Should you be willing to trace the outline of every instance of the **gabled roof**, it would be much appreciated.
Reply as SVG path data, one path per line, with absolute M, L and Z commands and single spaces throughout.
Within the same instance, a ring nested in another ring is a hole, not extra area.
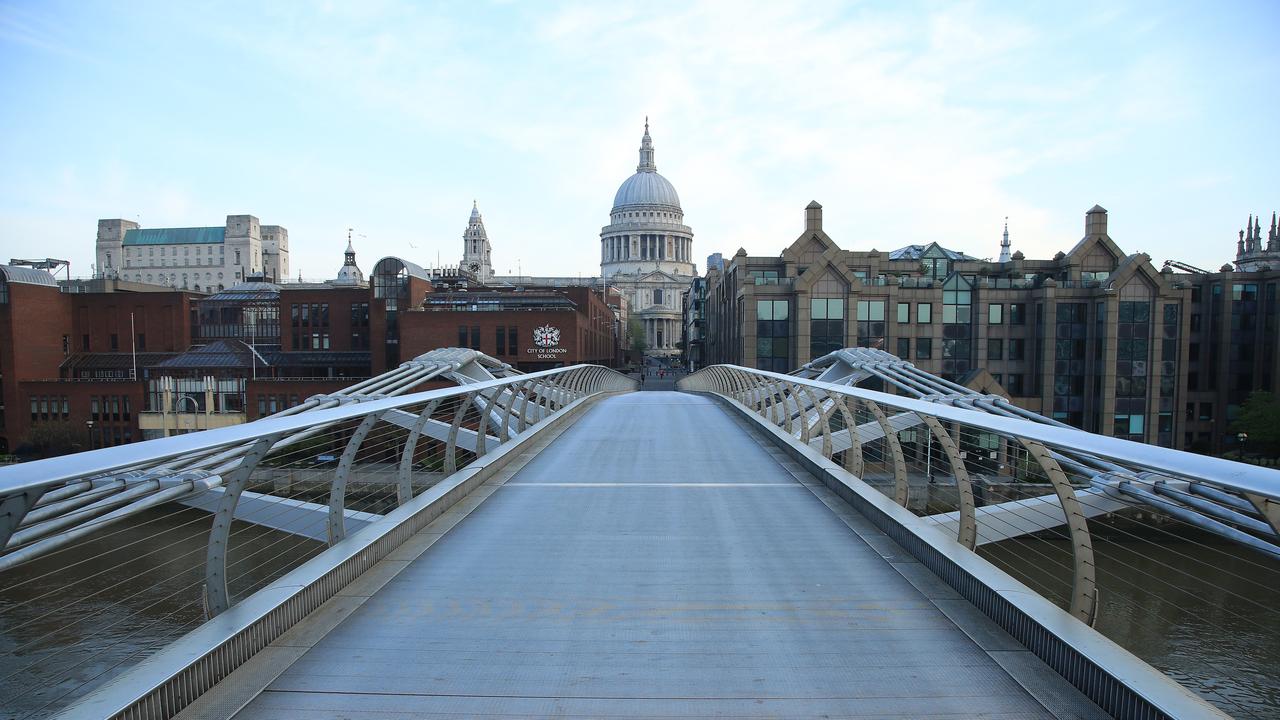
M 163 228 L 131 229 L 126 231 L 123 244 L 127 246 L 180 244 L 223 244 L 225 240 L 225 227 L 196 227 L 192 228 Z
M 167 370 L 226 368 L 249 368 L 251 364 L 251 351 L 245 343 L 236 341 L 217 340 L 206 345 L 192 348 L 182 353 L 155 365 L 153 368 Z
M 1116 243 L 1107 236 L 1086 236 L 1079 241 L 1066 253 L 1066 257 L 1074 260 L 1081 257 L 1089 250 L 1096 246 L 1100 246 L 1118 262 L 1127 256 Z
M 935 242 L 924 245 L 911 245 L 891 251 L 889 255 L 889 260 L 918 260 L 926 257 L 939 256 L 954 261 L 970 261 L 978 259 L 963 253 L 945 248 Z M 930 250 L 936 248 L 934 253 L 926 255 Z

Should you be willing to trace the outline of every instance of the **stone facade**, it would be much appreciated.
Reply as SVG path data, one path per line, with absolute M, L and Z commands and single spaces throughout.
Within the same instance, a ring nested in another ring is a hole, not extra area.
M 606 282 L 617 287 L 628 297 L 632 316 L 640 320 L 646 336 L 647 354 L 659 357 L 677 357 L 682 333 L 681 295 L 697 272 L 693 262 L 692 229 L 686 225 L 678 196 L 672 184 L 657 172 L 652 141 L 646 121 L 636 173 L 623 182 L 615 196 L 609 224 L 601 230 L 601 274 Z
M 706 278 L 702 350 L 708 363 L 729 363 L 787 372 L 837 348 L 852 346 L 876 347 L 891 352 L 934 374 L 1009 396 L 1018 405 L 1083 429 L 1173 447 L 1219 451 L 1235 442 L 1230 423 L 1251 389 L 1274 390 L 1280 371 L 1277 292 L 1280 270 L 1182 274 L 1156 269 L 1145 254 L 1126 255 L 1107 233 L 1107 212 L 1097 205 L 1086 214 L 1085 235 L 1071 250 L 1047 260 L 1030 260 L 1015 251 L 1007 263 L 980 261 L 932 243 L 891 252 L 842 250 L 822 228 L 822 207 L 814 202 L 805 211 L 805 230 L 778 256 L 754 257 L 741 250 Z
M 473 206 L 467 227 L 463 236 L 464 251 L 460 268 L 471 274 L 481 283 L 489 283 L 494 280 L 494 275 L 491 256 L 491 245 L 477 205 L 473 201 Z
M 280 226 L 262 225 L 253 215 L 229 215 L 223 227 L 171 228 L 141 228 L 137 222 L 120 219 L 99 219 L 96 243 L 95 276 L 200 291 L 220 290 L 252 277 L 261 277 L 280 282 L 289 276 L 289 249 L 288 230 Z

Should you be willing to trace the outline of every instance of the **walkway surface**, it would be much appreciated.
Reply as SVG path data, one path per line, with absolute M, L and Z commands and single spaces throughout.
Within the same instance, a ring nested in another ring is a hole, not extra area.
M 851 512 L 711 399 L 671 392 L 644 392 L 611 397 L 601 401 L 300 657 L 236 716 L 242 718 L 526 717 L 1065 717 L 1095 709 L 1020 647 Z

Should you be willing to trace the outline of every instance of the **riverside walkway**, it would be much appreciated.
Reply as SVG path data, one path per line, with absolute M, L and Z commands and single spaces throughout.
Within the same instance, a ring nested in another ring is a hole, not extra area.
M 193 704 L 181 716 L 219 714 L 240 718 L 533 717 L 1101 717 L 1098 708 L 752 428 L 710 397 L 672 392 L 646 392 L 609 396 L 425 529 Z

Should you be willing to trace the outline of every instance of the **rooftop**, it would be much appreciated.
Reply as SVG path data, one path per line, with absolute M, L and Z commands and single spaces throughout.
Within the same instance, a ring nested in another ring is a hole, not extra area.
M 22 266 L 0 265 L 0 275 L 9 283 L 15 283 L 39 285 L 57 287 L 58 283 L 52 275 L 45 271 Z
M 935 257 L 957 261 L 970 261 L 978 259 L 963 253 L 948 249 L 934 243 L 924 245 L 911 245 L 891 251 L 889 255 L 890 260 L 913 260 L 928 257 Z M 929 254 L 929 248 L 937 248 L 936 252 Z
M 165 228 L 131 229 L 126 231 L 123 242 L 125 246 L 187 244 L 224 244 L 225 232 L 225 227 L 194 227 L 192 228 Z

